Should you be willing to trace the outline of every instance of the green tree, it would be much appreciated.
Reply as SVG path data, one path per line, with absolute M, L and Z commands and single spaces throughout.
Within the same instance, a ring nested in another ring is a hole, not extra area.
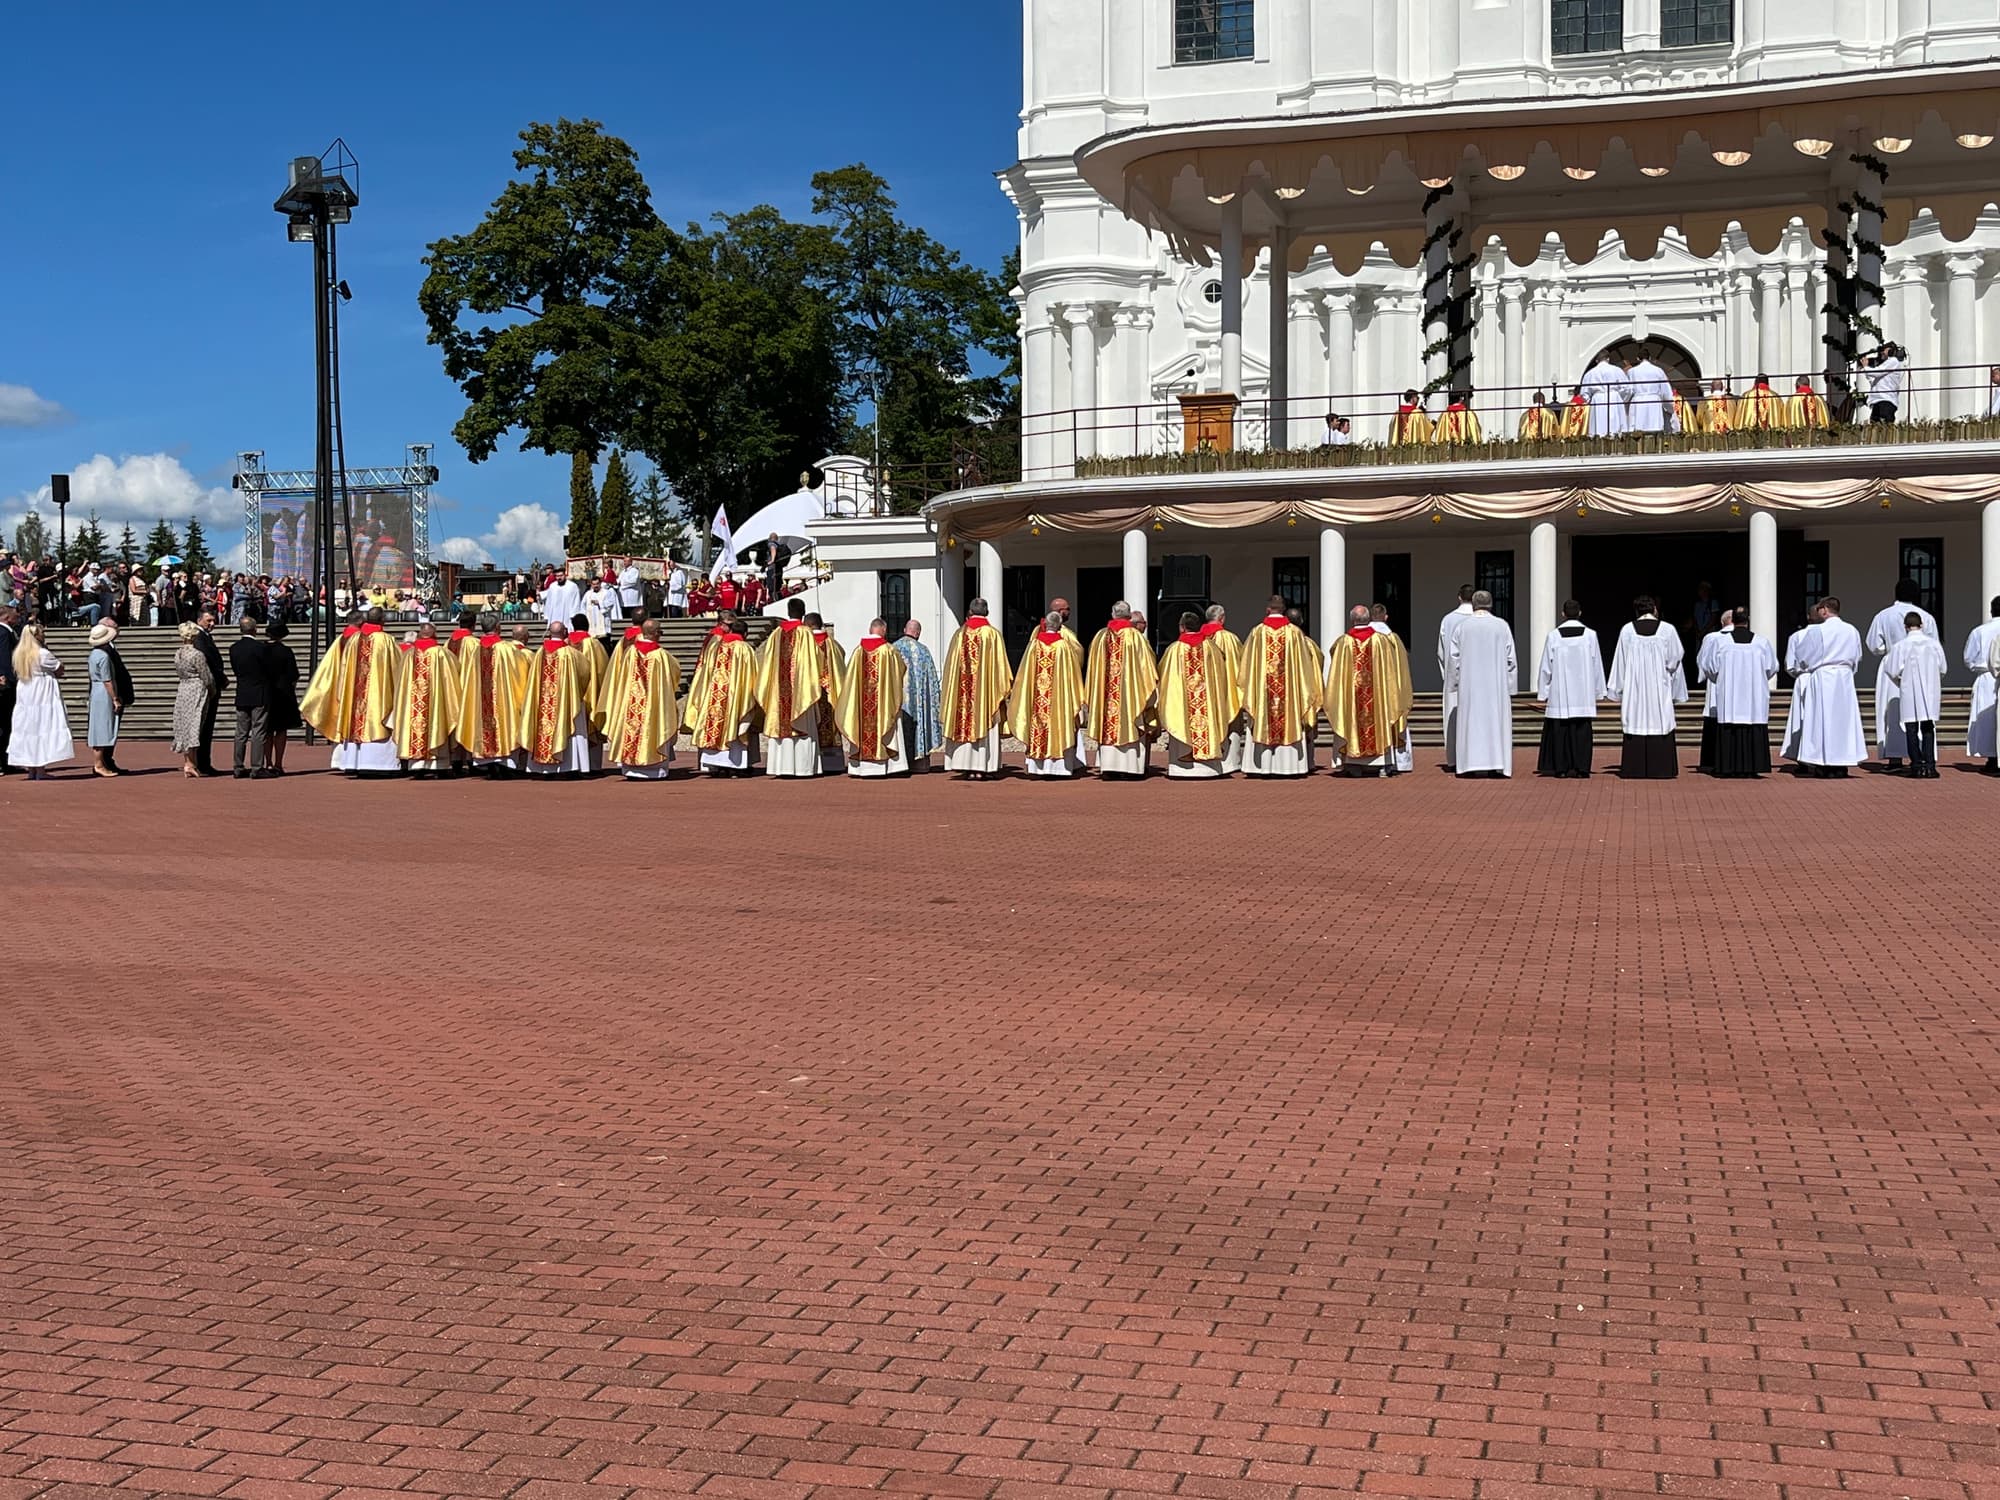
M 431 342 L 442 349 L 446 374 L 463 389 L 468 405 L 453 431 L 474 463 L 492 455 L 502 434 L 518 429 L 522 448 L 594 459 L 629 429 L 644 401 L 645 362 L 636 314 L 637 287 L 647 283 L 651 266 L 670 254 L 673 236 L 658 220 L 632 148 L 587 118 L 529 125 L 514 156 L 516 174 L 472 231 L 431 243 L 419 300 Z
M 633 546 L 633 487 L 630 473 L 622 453 L 615 448 L 610 454 L 598 499 L 596 533 L 597 552 L 607 554 L 629 553 Z
M 191 518 L 186 531 L 183 551 L 187 571 L 191 574 L 213 572 L 217 566 L 215 559 L 207 549 L 205 535 L 198 518 Z
M 675 494 L 655 470 L 648 474 L 639 488 L 634 520 L 635 546 L 648 556 L 661 557 L 671 555 L 684 523 L 684 516 Z
M 592 460 L 589 455 L 579 452 L 572 456 L 572 471 L 570 488 L 571 508 L 565 547 L 568 556 L 577 557 L 594 555 L 597 551 L 597 501 Z
M 13 551 L 23 560 L 38 561 L 51 551 L 51 540 L 45 526 L 37 512 L 30 510 L 15 527 Z
M 180 554 L 182 550 L 179 534 L 167 520 L 160 518 L 149 533 L 145 545 L 145 555 L 148 562 L 154 562 L 163 557 Z
M 79 567 L 87 563 L 103 564 L 108 548 L 108 542 L 97 514 L 93 511 L 88 514 L 84 523 L 70 539 L 68 554 L 64 561 L 66 567 Z
M 129 570 L 139 561 L 139 549 L 129 522 L 124 525 L 117 550 L 120 562 Z

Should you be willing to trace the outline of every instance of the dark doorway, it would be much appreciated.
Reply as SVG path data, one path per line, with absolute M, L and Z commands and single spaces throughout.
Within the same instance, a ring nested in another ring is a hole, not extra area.
M 1047 603 L 1045 588 L 1045 568 L 1039 565 L 1004 566 L 1002 588 L 1002 632 L 1010 653 L 1017 661 L 1035 630 Z
M 1299 612 L 1301 625 L 1308 635 L 1313 634 L 1311 599 L 1311 561 L 1309 557 L 1274 557 L 1272 572 L 1272 593 L 1284 600 L 1288 608 Z
M 1407 553 L 1376 553 L 1373 559 L 1372 593 L 1369 604 L 1383 604 L 1387 608 L 1389 626 L 1407 646 L 1411 641 L 1411 555 Z
M 1574 536 L 1571 546 L 1572 595 L 1583 606 L 1584 620 L 1598 632 L 1608 670 L 1622 626 L 1633 618 L 1632 601 L 1642 593 L 1659 600 L 1661 622 L 1680 631 L 1690 666 L 1699 642 L 1697 601 L 1699 585 L 1708 583 L 1715 612 L 1748 602 L 1749 576 L 1748 536 L 1746 531 Z
M 1077 590 L 1071 626 L 1086 644 L 1108 621 L 1112 607 L 1122 598 L 1123 574 L 1121 567 L 1080 567 L 1077 571 Z

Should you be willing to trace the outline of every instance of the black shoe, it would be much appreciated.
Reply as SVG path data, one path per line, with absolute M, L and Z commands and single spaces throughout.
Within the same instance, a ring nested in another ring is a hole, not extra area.
M 238 768 L 231 773 L 234 779 L 251 779 L 251 773 L 248 769 Z

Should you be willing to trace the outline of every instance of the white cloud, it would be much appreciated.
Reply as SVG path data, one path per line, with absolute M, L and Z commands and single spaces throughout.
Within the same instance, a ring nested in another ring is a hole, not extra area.
M 563 523 L 555 513 L 538 504 L 521 504 L 499 513 L 492 530 L 479 537 L 453 536 L 433 545 L 433 555 L 439 560 L 471 564 L 487 562 L 514 565 L 537 559 L 554 559 L 561 555 Z
M 156 453 L 112 458 L 101 453 L 76 466 L 71 473 L 70 521 L 75 524 L 94 511 L 115 539 L 118 528 L 129 521 L 138 533 L 162 517 L 183 528 L 190 517 L 199 517 L 211 539 L 211 548 L 218 556 L 242 530 L 240 497 L 227 486 L 204 486 L 172 454 Z M 54 520 L 48 484 L 0 503 L 0 522 L 9 532 L 26 510 L 38 510 L 46 521 Z
M 60 404 L 41 396 L 29 386 L 0 383 L 0 428 L 28 428 L 52 425 L 67 418 L 68 414 Z

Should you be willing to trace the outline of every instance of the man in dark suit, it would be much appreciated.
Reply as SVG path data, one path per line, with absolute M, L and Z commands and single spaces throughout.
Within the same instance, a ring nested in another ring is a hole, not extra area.
M 233 774 L 237 780 L 266 777 L 265 750 L 269 732 L 269 713 L 271 701 L 271 653 L 268 643 L 262 638 L 260 621 L 247 614 L 241 619 L 239 637 L 232 645 L 228 660 L 236 678 Z
M 195 756 L 196 769 L 205 776 L 221 775 L 212 765 L 212 745 L 218 708 L 222 693 L 228 685 L 228 677 L 221 654 L 212 637 L 217 615 L 211 607 L 203 606 L 196 618 L 200 628 L 193 643 L 203 655 L 215 680 L 215 692 L 209 696 L 201 721 L 200 734 Z
M 19 643 L 21 612 L 15 605 L 0 605 L 0 774 L 6 774 L 13 769 L 8 761 L 8 750 L 11 739 L 12 722 L 18 684 L 13 665 L 13 654 Z

